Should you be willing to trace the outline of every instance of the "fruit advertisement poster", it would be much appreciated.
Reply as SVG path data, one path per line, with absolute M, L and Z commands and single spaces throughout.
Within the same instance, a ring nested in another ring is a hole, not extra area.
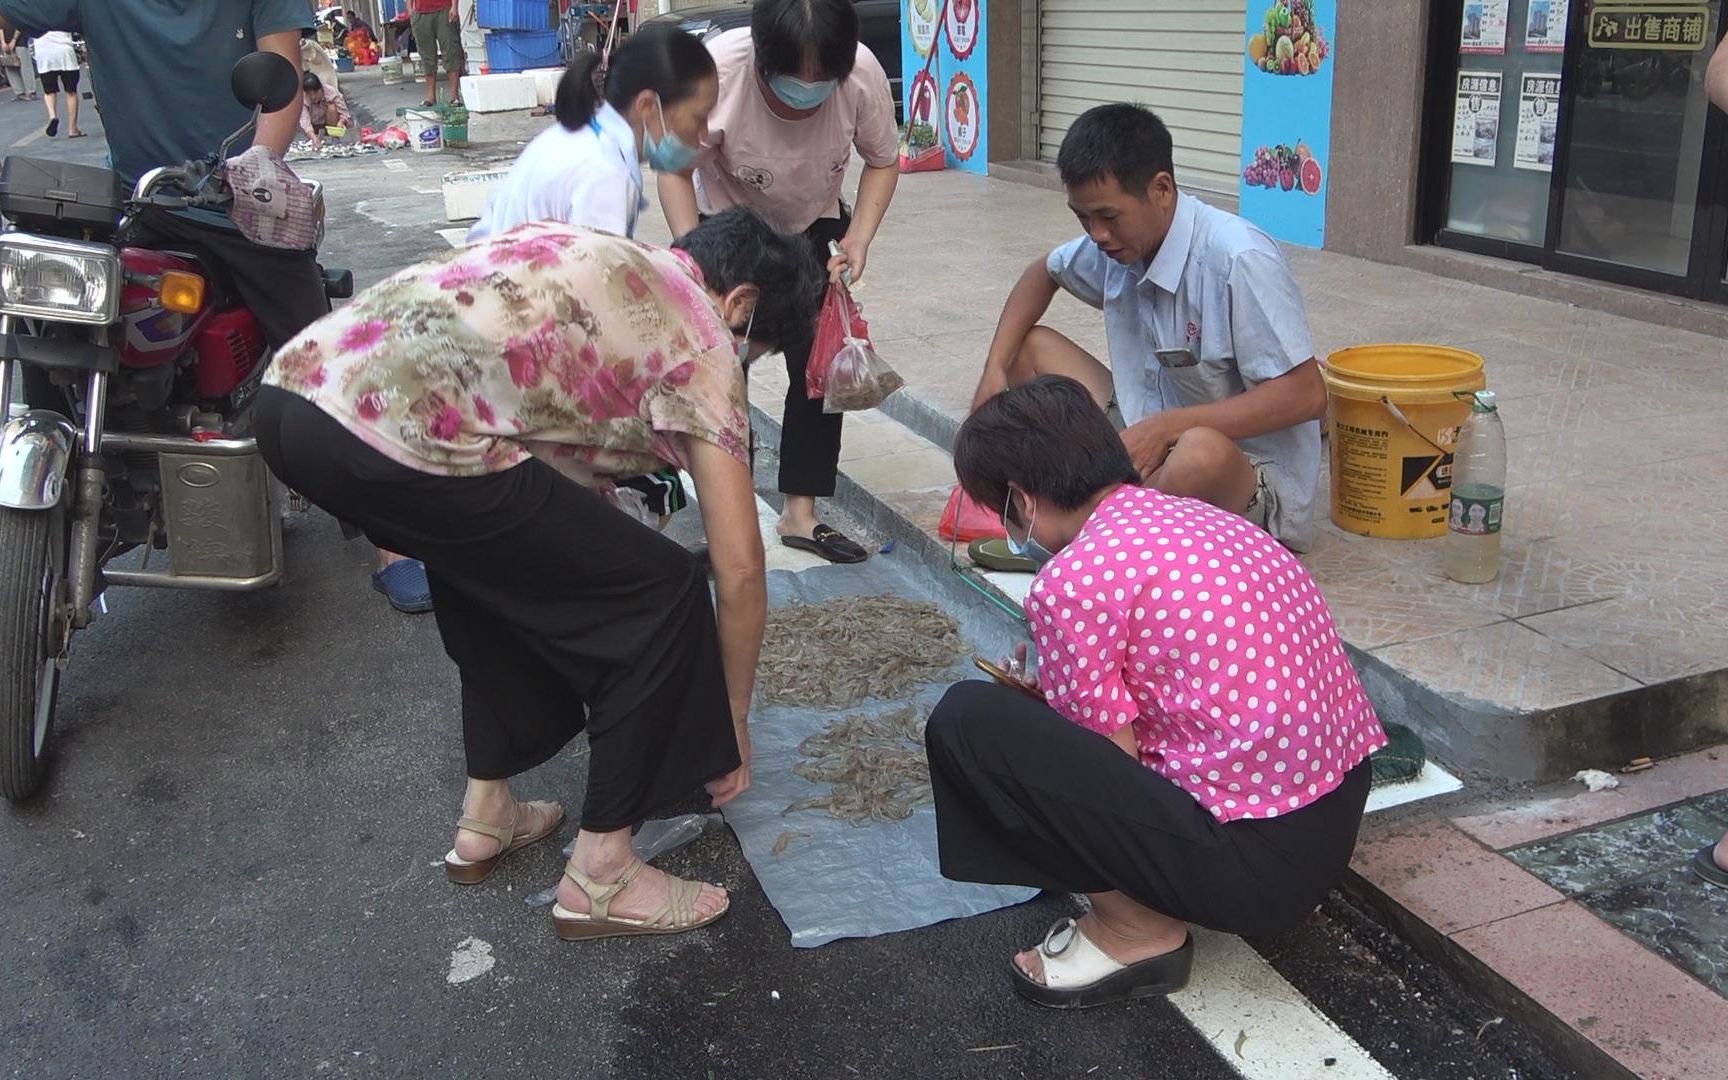
M 1241 214 L 1280 241 L 1315 247 L 1324 245 L 1327 174 L 1329 168 L 1334 58 L 1332 54 L 1337 8 L 1335 0 L 1250 0 L 1244 47 L 1243 117 L 1239 193 Z
M 988 96 L 988 52 L 984 0 L 902 0 L 902 90 L 906 123 L 915 143 L 931 137 L 945 146 L 946 167 L 982 174 L 987 172 L 988 146 L 985 108 Z

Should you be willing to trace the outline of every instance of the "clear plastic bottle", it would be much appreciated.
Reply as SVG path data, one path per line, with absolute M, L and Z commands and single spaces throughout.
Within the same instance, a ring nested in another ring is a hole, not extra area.
M 1445 572 L 1450 579 L 1464 583 L 1485 583 L 1493 580 L 1499 572 L 1501 528 L 1507 469 L 1506 437 L 1493 391 L 1483 390 L 1474 395 L 1471 413 L 1460 434 L 1455 453 L 1445 552 Z

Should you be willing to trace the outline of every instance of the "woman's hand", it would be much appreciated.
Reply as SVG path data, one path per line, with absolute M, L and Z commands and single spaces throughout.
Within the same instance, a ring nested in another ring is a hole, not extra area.
M 1027 643 L 1022 642 L 1016 645 L 1013 655 L 1003 661 L 1000 667 L 1029 691 L 1041 693 L 1038 677 L 1035 671 L 1029 670 L 1027 661 L 1029 652 Z
M 850 233 L 838 242 L 841 253 L 830 258 L 827 267 L 831 282 L 840 283 L 843 274 L 849 275 L 848 286 L 854 286 L 861 282 L 866 266 L 869 242 Z
M 719 809 L 749 789 L 751 785 L 751 747 L 747 727 L 740 723 L 738 730 L 738 736 L 741 764 L 736 770 L 706 784 L 706 789 L 712 798 L 712 807 Z

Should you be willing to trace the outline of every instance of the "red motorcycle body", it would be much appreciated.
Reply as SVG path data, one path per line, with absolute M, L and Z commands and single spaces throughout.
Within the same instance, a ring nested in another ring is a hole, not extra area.
M 119 356 L 122 366 L 135 369 L 152 368 L 188 357 L 200 399 L 214 400 L 226 397 L 247 378 L 266 354 L 261 327 L 251 311 L 240 305 L 218 310 L 204 270 L 196 261 L 175 254 L 129 246 L 120 252 L 126 284 L 122 287 Z M 189 314 L 167 310 L 162 304 L 156 281 L 168 270 L 206 277 L 205 304 L 196 312 Z

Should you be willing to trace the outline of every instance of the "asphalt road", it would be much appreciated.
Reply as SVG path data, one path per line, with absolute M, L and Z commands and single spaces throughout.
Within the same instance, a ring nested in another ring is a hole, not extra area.
M 524 897 L 554 882 L 561 862 L 552 844 L 511 859 L 485 886 L 459 890 L 438 869 L 459 809 L 462 775 L 456 681 L 430 619 L 398 616 L 368 586 L 371 553 L 316 512 L 289 523 L 286 585 L 248 597 L 114 590 L 108 615 L 78 639 L 62 688 L 55 774 L 43 796 L 0 813 L 0 1072 L 36 1080 L 98 1076 L 1061 1077 L 1228 1078 L 1238 1071 L 1164 1001 L 1062 1016 L 1021 1003 L 1008 989 L 1007 958 L 1073 908 L 1061 897 L 911 933 L 795 951 L 728 833 L 707 836 L 662 864 L 733 888 L 733 912 L 712 930 L 661 940 L 561 944 Z M 1470 1037 L 1493 1014 L 1345 913 L 1257 946 L 1399 1077 L 1566 1076 L 1507 1024 Z M 331 208 L 326 263 L 354 267 L 363 284 L 442 247 L 436 175 L 453 164 L 396 156 L 311 165 L 328 186 Z M 40 128 L 39 105 L 0 100 L 0 148 L 100 160 L 100 120 L 90 117 L 91 140 L 17 142 Z M 519 792 L 580 806 L 585 762 L 581 743 L 520 781 Z M 450 981 L 461 956 L 492 961 L 479 978 Z M 374 87 L 373 105 L 392 108 L 404 95 Z

